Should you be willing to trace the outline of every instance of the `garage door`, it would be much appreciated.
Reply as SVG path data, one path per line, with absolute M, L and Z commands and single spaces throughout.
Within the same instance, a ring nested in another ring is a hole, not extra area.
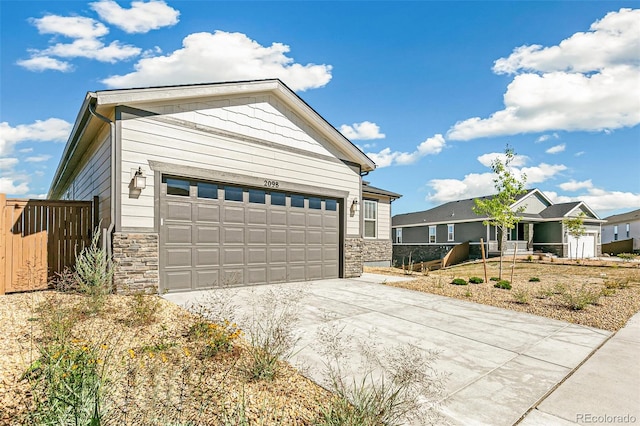
M 203 289 L 218 286 L 246 285 L 334 278 L 339 275 L 339 205 L 337 200 L 309 195 L 297 194 L 169 177 L 163 177 L 160 200 L 160 277 L 162 290 L 179 291 Z
M 578 238 L 570 236 L 568 237 L 569 247 L 569 252 L 568 254 L 570 258 L 576 258 L 576 249 L 577 251 L 577 258 L 588 258 L 595 257 L 595 235 L 591 234 L 587 234 Z

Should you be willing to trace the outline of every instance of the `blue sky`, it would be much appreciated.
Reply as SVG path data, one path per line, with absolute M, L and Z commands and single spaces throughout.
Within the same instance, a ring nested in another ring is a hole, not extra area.
M 68 135 L 86 92 L 112 88 L 238 80 L 278 77 L 374 160 L 379 167 L 366 178 L 372 184 L 404 195 L 393 204 L 394 214 L 427 209 L 448 201 L 489 194 L 493 189 L 489 164 L 510 144 L 518 154 L 513 172 L 526 174 L 528 187 L 538 187 L 556 202 L 583 200 L 602 217 L 640 207 L 640 12 L 635 1 L 525 1 L 323 2 L 113 1 L 0 1 L 1 72 L 0 79 L 0 191 L 16 197 L 43 197 L 47 192 Z

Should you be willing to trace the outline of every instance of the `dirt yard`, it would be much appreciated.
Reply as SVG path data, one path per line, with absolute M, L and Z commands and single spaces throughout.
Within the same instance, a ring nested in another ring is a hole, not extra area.
M 40 348 L 64 331 L 64 343 L 56 343 L 56 347 L 65 346 L 64 353 L 96 352 L 99 356 L 96 360 L 106 377 L 105 388 L 110 406 L 109 414 L 103 424 L 246 424 L 279 424 L 300 425 L 309 424 L 318 414 L 319 408 L 331 399 L 331 394 L 304 377 L 285 362 L 274 380 L 249 380 L 240 368 L 247 358 L 246 342 L 240 337 L 230 352 L 223 351 L 215 356 L 202 356 L 209 342 L 201 339 L 193 340 L 188 337 L 189 327 L 194 324 L 194 316 L 175 305 L 157 297 L 132 306 L 132 296 L 109 295 L 104 310 L 94 316 L 80 313 L 85 296 L 46 291 L 0 295 L 0 425 L 34 424 L 24 415 L 35 406 L 32 389 L 24 373 L 40 356 Z M 131 323 L 133 319 L 158 308 L 149 323 Z M 31 385 L 38 386 L 39 378 L 31 376 Z
M 513 269 L 512 290 L 494 288 L 495 281 L 491 281 L 480 284 L 455 285 L 450 283 L 457 277 L 468 281 L 470 277 L 485 278 L 482 262 L 469 263 L 431 272 L 414 272 L 410 275 L 397 268 L 364 268 L 368 272 L 411 277 L 413 281 L 387 284 L 410 289 L 533 314 L 612 331 L 621 329 L 632 315 L 640 311 L 640 262 L 582 261 L 579 265 L 574 261 L 559 262 L 554 258 L 555 262 L 527 261 L 518 261 Z M 487 278 L 499 276 L 499 262 L 489 261 L 487 265 Z M 511 281 L 512 263 L 506 259 L 503 263 L 503 279 Z M 583 309 L 575 309 L 581 302 L 586 304 Z

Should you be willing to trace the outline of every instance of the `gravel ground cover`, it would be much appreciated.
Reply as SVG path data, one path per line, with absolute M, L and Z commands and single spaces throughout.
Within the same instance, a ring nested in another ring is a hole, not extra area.
M 512 290 L 494 288 L 495 281 L 484 282 L 480 284 L 454 285 L 450 283 L 457 277 L 468 282 L 470 277 L 484 277 L 484 268 L 481 262 L 466 263 L 441 270 L 426 272 L 416 272 L 408 275 L 400 268 L 366 268 L 366 272 L 413 277 L 413 281 L 386 283 L 389 285 L 436 294 L 533 314 L 615 332 L 623 327 L 631 316 L 640 311 L 640 262 L 603 262 L 599 261 L 585 262 L 543 262 L 535 261 L 516 261 L 513 273 Z M 487 265 L 487 278 L 498 277 L 498 261 L 489 261 Z M 502 279 L 511 280 L 511 261 L 504 260 Z M 595 299 L 592 303 L 586 303 L 583 309 L 576 309 L 570 305 L 588 298 Z
M 276 424 L 299 425 L 309 424 L 318 414 L 319 408 L 331 399 L 331 394 L 304 377 L 285 362 L 274 380 L 249 380 L 240 367 L 247 358 L 246 343 L 240 336 L 230 352 L 223 351 L 214 356 L 201 356 L 204 342 L 187 338 L 189 327 L 194 324 L 194 316 L 173 304 L 154 296 L 141 308 L 146 309 L 158 305 L 155 319 L 147 324 L 132 324 L 131 296 L 109 295 L 103 310 L 98 315 L 73 315 L 69 340 L 84 350 L 88 347 L 97 348 L 102 358 L 98 360 L 108 377 L 108 403 L 112 411 L 105 424 L 234 424 Z M 42 325 L 56 326 L 42 323 L 47 315 L 37 307 L 49 312 L 77 307 L 88 297 L 48 291 L 4 295 L 0 297 L 0 424 L 30 424 L 25 415 L 33 401 L 29 380 L 22 378 L 28 367 L 38 358 L 38 346 L 43 344 Z

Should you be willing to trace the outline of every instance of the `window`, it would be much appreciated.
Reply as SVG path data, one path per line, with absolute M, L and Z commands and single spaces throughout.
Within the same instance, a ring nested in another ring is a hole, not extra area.
M 618 225 L 614 225 L 613 229 L 614 235 L 614 241 L 617 241 L 618 239 Z
M 265 204 L 265 195 L 266 195 L 265 191 L 253 189 L 249 189 L 249 202 L 252 203 L 261 204 Z
M 291 202 L 291 206 L 294 207 L 304 207 L 304 196 L 300 195 L 292 195 L 290 196 Z
M 630 225 L 628 222 L 626 225 L 626 237 L 627 239 L 630 238 Z
M 171 178 L 166 178 L 165 180 L 167 187 L 167 195 L 189 196 L 190 182 L 187 180 Z
M 436 226 L 429 226 L 429 243 L 436 243 Z
M 218 199 L 218 185 L 209 183 L 202 182 L 197 182 L 197 198 Z
M 243 189 L 239 187 L 225 186 L 224 190 L 225 192 L 225 200 L 230 201 L 238 201 L 242 202 L 243 200 Z
M 368 200 L 364 200 L 364 234 L 365 238 L 375 238 L 377 235 L 377 201 Z
M 395 242 L 400 244 L 401 242 L 402 244 L 402 228 L 396 228 L 395 231 Z
M 275 192 L 271 192 L 271 205 L 275 205 L 284 206 L 286 205 L 286 195 L 285 193 Z
M 321 200 L 318 198 L 311 197 L 307 200 L 309 200 L 309 208 L 312 209 L 321 209 Z
M 450 241 L 454 241 L 454 224 L 448 224 L 447 227 L 447 240 Z
M 325 200 L 325 210 L 330 211 L 336 211 L 337 207 L 337 203 L 336 200 L 332 200 L 328 199 L 329 200 Z

